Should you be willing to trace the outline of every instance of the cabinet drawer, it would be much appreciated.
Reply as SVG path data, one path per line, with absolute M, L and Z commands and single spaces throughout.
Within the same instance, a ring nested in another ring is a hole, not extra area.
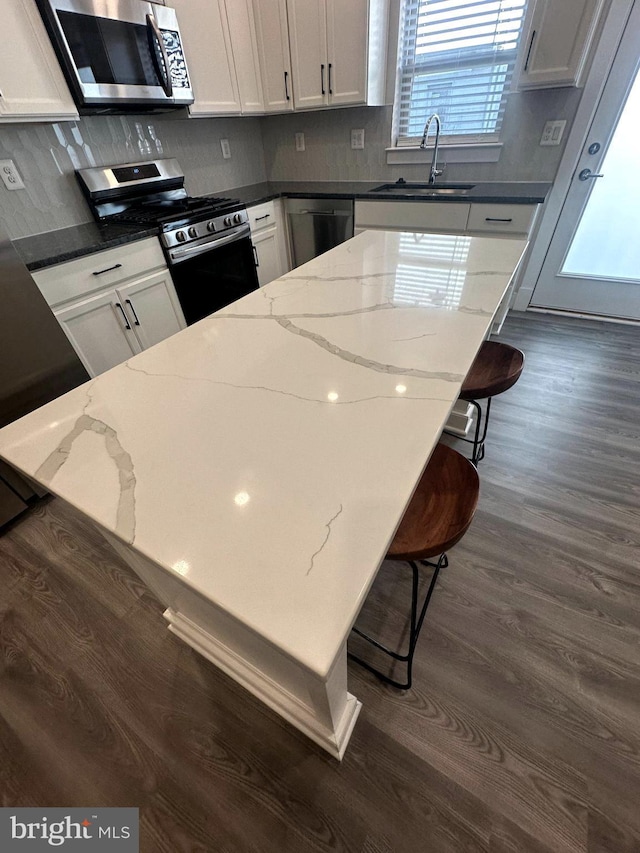
M 469 216 L 467 229 L 469 232 L 498 233 L 528 235 L 531 228 L 537 207 L 536 205 L 514 205 L 472 204 Z
M 248 212 L 251 231 L 253 234 L 263 228 L 269 227 L 277 224 L 276 211 L 274 201 L 270 201 L 248 208 Z
M 67 301 L 81 297 L 166 266 L 166 261 L 159 242 L 155 236 L 91 254 L 74 260 L 33 272 L 32 275 L 49 306 L 55 306 Z
M 463 233 L 466 229 L 470 205 L 462 203 L 412 202 L 401 201 L 357 201 L 355 208 L 356 228 L 364 230 L 368 228 L 393 230 L 432 231 Z

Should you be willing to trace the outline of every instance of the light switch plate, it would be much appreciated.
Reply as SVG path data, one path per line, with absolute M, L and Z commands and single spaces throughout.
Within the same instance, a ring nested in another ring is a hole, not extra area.
M 220 139 L 220 143 L 222 152 L 223 159 L 231 159 L 231 153 L 229 140 L 225 138 L 224 139 Z
M 303 132 L 295 133 L 295 143 L 296 151 L 300 152 L 305 151 L 305 135 Z
M 547 121 L 544 127 L 542 136 L 539 144 L 542 146 L 556 146 L 560 144 L 566 125 L 566 120 L 556 120 L 552 121 Z
M 360 150 L 364 149 L 364 129 L 351 129 L 351 148 Z
M 5 185 L 8 190 L 13 190 L 24 189 L 25 186 L 19 174 L 14 162 L 11 160 L 0 160 L 0 176 Z

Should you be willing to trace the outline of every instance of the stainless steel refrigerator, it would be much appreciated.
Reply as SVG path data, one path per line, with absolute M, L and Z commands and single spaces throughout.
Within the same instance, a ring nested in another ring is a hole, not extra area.
M 27 413 L 86 381 L 89 377 L 28 271 L 9 239 L 0 230 L 0 428 Z M 27 508 L 30 500 L 38 495 L 37 488 L 0 460 L 0 529 Z

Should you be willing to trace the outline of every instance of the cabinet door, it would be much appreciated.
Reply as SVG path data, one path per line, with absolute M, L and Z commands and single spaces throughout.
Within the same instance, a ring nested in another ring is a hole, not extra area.
M 286 0 L 253 0 L 253 5 L 263 86 L 265 112 L 284 112 L 293 110 L 293 88 L 289 47 Z
M 18 120 L 71 119 L 78 117 L 77 110 L 63 76 L 34 0 L 11 0 L 2 4 L 2 25 L 4 35 L 0 52 L 0 121 Z
M 293 93 L 295 109 L 315 108 L 328 105 L 328 76 L 326 42 L 326 19 L 325 0 L 287 0 L 292 72 L 294 82 Z
M 229 28 L 224 0 L 171 0 L 171 6 L 177 9 L 180 28 L 188 61 L 195 101 L 189 108 L 191 116 L 208 116 L 241 113 L 241 105 L 237 83 Z
M 264 113 L 264 106 L 256 32 L 252 0 L 231 0 L 226 6 L 238 87 L 241 105 L 242 114 L 259 113 Z
M 117 292 L 120 302 L 123 306 L 130 324 L 133 328 L 143 349 L 150 347 L 177 332 L 186 325 L 169 272 L 165 270 L 135 281 L 118 288 Z
M 521 48 L 521 66 L 516 86 L 520 89 L 526 89 L 578 85 L 593 37 L 600 12 L 603 6 L 603 0 L 537 0 L 530 17 Z
M 85 367 L 91 376 L 95 376 L 124 361 L 142 350 L 131 325 L 124 316 L 124 309 L 114 290 L 82 300 L 66 308 L 53 312 L 57 318 Z
M 259 285 L 263 286 L 283 275 L 286 271 L 281 254 L 277 228 L 267 228 L 251 236 L 257 258 L 257 270 Z
M 330 105 L 364 104 L 367 100 L 367 72 L 368 18 L 369 0 L 351 0 L 347 3 L 342 0 L 326 0 L 327 20 L 327 47 L 328 69 L 327 85 Z

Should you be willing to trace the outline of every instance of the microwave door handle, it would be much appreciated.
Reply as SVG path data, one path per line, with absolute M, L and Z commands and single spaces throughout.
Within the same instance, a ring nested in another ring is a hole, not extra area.
M 153 15 L 146 14 L 148 36 L 152 59 L 166 95 L 169 97 L 173 97 L 173 86 L 170 73 L 170 66 L 169 59 L 160 30 Z M 164 70 L 158 56 L 158 50 L 160 51 L 164 65 Z

